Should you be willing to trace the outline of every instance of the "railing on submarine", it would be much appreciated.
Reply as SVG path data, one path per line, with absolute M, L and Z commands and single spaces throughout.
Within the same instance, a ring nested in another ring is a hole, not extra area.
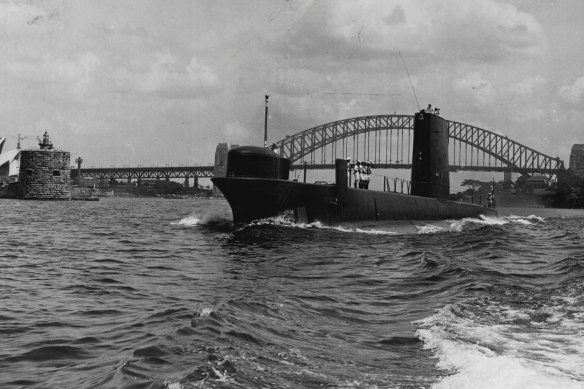
M 383 185 L 384 183 L 383 192 L 391 192 L 398 193 L 398 184 L 399 182 L 400 189 L 399 193 L 404 194 L 410 194 L 411 186 L 411 182 L 407 180 L 399 178 L 383 176 Z M 393 189 L 392 191 L 391 184 L 393 181 Z M 404 193 L 404 185 L 406 190 Z

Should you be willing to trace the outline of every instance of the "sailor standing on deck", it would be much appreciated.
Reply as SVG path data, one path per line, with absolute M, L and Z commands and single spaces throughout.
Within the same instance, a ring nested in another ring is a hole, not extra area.
M 371 167 L 373 163 L 371 161 L 367 161 L 364 163 L 365 167 L 365 172 L 364 185 L 364 189 L 368 189 L 370 181 L 371 173 Z
M 488 208 L 494 208 L 494 195 L 490 192 L 488 195 Z
M 359 187 L 360 189 L 364 189 L 365 188 L 366 172 L 365 162 L 361 162 L 360 160 L 359 165 Z
M 354 189 L 360 187 L 361 171 L 360 167 L 361 161 L 359 160 L 357 160 L 356 164 L 353 165 Z
M 347 163 L 347 180 L 348 186 L 350 186 L 351 180 L 351 172 L 353 168 L 352 164 L 350 163 L 351 159 L 352 158 L 348 158 L 346 159 Z

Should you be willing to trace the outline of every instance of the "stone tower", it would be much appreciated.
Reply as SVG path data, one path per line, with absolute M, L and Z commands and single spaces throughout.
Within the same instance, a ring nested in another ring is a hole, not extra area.
M 21 150 L 20 161 L 20 168 L 18 186 L 19 197 L 26 199 L 71 200 L 71 183 L 70 160 L 70 153 L 65 151 L 53 150 L 53 145 L 46 130 L 41 141 L 39 142 L 40 150 Z

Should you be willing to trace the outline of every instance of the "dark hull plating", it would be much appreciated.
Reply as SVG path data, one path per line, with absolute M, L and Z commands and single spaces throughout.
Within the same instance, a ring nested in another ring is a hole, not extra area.
M 370 190 L 347 188 L 340 189 L 335 185 L 325 185 L 304 183 L 293 181 L 262 178 L 234 177 L 217 177 L 212 179 L 214 184 L 220 189 L 231 206 L 235 225 L 245 224 L 255 220 L 282 215 L 293 216 L 298 222 L 311 222 L 318 221 L 326 223 L 353 221 L 398 220 L 433 220 L 456 219 L 485 215 L 496 216 L 495 210 L 477 205 L 433 198 Z

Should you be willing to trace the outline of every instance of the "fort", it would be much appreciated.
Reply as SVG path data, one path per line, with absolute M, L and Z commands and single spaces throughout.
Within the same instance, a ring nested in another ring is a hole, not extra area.
M 40 149 L 20 149 L 20 141 L 16 149 L 1 154 L 4 139 L 0 140 L 0 197 L 30 200 L 58 200 L 97 199 L 88 188 L 79 188 L 72 185 L 70 161 L 70 152 L 54 149 L 49 135 L 46 130 L 38 144 Z
M 71 185 L 70 152 L 64 151 L 54 150 L 52 143 L 47 132 L 45 132 L 42 140 L 39 144 L 40 150 L 21 150 L 20 155 L 20 167 L 17 191 L 17 197 L 24 199 L 36 199 L 71 200 Z

